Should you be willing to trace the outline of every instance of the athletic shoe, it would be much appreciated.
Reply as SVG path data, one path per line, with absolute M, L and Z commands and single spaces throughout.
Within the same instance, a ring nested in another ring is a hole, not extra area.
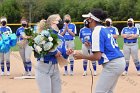
M 85 71 L 84 70 L 83 76 L 87 76 L 87 72 Z
M 125 71 L 122 73 L 122 76 L 126 76 L 128 73 L 129 72 Z
M 27 76 L 32 76 L 32 75 L 31 71 L 27 73 Z
M 97 72 L 95 70 L 93 74 L 95 76 L 97 76 Z
M 23 76 L 28 76 L 28 72 L 25 71 L 22 75 Z
M 0 72 L 2 73 L 0 75 L 3 76 L 4 76 L 4 72 Z
M 70 76 L 73 76 L 74 75 L 73 71 L 70 71 Z
M 7 76 L 10 76 L 10 71 L 7 71 Z
M 64 71 L 64 75 L 63 73 L 64 76 L 68 75 L 68 71 Z

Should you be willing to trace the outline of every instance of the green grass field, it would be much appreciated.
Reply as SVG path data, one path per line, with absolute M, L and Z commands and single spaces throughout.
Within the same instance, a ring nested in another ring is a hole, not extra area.
M 80 50 L 81 49 L 81 45 L 82 45 L 80 40 L 78 36 L 76 36 L 75 41 L 75 50 Z M 118 44 L 121 50 L 123 47 L 123 39 L 120 35 L 118 39 L 117 38 Z M 12 47 L 11 51 L 18 51 L 19 49 L 17 45 L 14 47 Z M 140 47 L 140 37 L 139 39 L 139 49 Z
M 80 40 L 78 36 L 76 36 L 75 43 L 75 48 L 76 50 L 80 50 L 81 48 L 81 44 Z M 117 40 L 118 44 L 120 49 L 123 49 L 123 43 L 124 45 L 123 40 L 123 39 L 120 35 L 119 38 Z M 139 49 L 140 47 L 140 38 L 138 38 L 139 40 L 138 39 L 139 44 L 138 42 L 139 45 Z

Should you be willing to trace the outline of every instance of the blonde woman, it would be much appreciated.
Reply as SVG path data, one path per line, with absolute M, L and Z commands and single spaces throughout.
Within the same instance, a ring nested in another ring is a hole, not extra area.
M 66 59 L 70 53 L 71 54 L 74 51 L 70 50 L 66 50 L 65 45 L 65 41 L 63 37 L 59 34 L 58 34 L 59 30 L 60 29 L 62 28 L 64 23 L 63 22 L 60 17 L 59 14 L 54 14 L 49 16 L 46 22 L 47 28 L 49 28 L 53 30 L 53 33 L 58 35 L 58 38 L 59 38 L 62 43 L 58 46 L 56 50 L 50 52 L 42 58 L 40 59 L 41 58 L 36 59 L 39 61 L 37 61 L 36 70 L 35 74 L 37 83 L 39 87 L 40 93 L 61 93 L 61 82 L 60 75 L 58 67 L 58 62 L 57 57 L 63 56 Z M 38 32 L 39 34 L 44 27 L 42 29 L 42 26 L 45 26 L 43 22 L 42 20 L 38 25 Z

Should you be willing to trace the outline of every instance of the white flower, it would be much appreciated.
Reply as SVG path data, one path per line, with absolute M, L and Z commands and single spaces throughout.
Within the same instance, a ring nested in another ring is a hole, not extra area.
M 48 42 L 46 43 L 45 43 L 43 47 L 45 51 L 48 50 L 50 50 L 52 48 L 53 44 L 52 42 Z
M 43 42 L 44 37 L 40 35 L 38 35 L 38 36 L 34 38 L 34 40 L 36 44 L 40 44 L 41 42 L 42 40 Z
M 53 38 L 52 37 L 48 37 L 49 41 L 52 42 L 53 40 Z
M 41 33 L 42 36 L 48 36 L 46 37 L 50 36 L 50 35 L 49 31 L 45 30 L 44 29 Z
M 36 46 L 35 48 L 36 52 L 40 53 L 42 50 L 43 49 L 39 46 Z
M 43 44 L 43 46 L 46 42 L 44 39 L 40 44 Z

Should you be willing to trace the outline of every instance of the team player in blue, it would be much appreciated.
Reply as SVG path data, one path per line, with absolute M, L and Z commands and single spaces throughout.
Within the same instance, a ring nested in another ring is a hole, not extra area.
M 111 18 L 107 18 L 105 21 L 106 27 L 106 29 L 110 31 L 112 34 L 115 40 L 118 38 L 119 33 L 117 28 L 112 25 L 113 24 Z
M 123 28 L 121 34 L 121 35 L 124 39 L 123 51 L 125 58 L 126 63 L 126 67 L 124 73 L 121 75 L 126 75 L 128 74 L 128 70 L 130 58 L 130 55 L 132 55 L 133 60 L 135 64 L 138 74 L 139 76 L 140 74 L 140 62 L 138 56 L 138 40 L 139 32 L 138 28 L 134 27 L 134 20 L 131 18 L 130 17 L 127 21 L 127 25 L 129 26 Z
M 125 68 L 125 61 L 124 56 L 115 43 L 116 43 L 110 31 L 106 30 L 104 26 L 100 25 L 107 16 L 105 12 L 103 10 L 99 9 L 96 9 L 87 14 L 81 16 L 88 18 L 87 19 L 89 27 L 93 29 L 92 36 L 92 54 L 90 55 L 83 55 L 82 53 L 78 52 L 75 53 L 75 59 L 86 59 L 94 61 L 98 60 L 99 65 L 102 65 L 103 67 L 103 68 L 96 86 L 95 91 L 94 93 L 113 93 L 113 91 L 115 87 L 120 75 L 121 75 Z
M 22 75 L 29 76 L 33 75 L 32 74 L 31 72 L 32 68 L 31 58 L 32 50 L 31 46 L 28 45 L 28 43 L 27 39 L 30 38 L 31 38 L 31 36 L 27 36 L 24 31 L 24 29 L 28 27 L 28 23 L 26 19 L 24 18 L 21 19 L 21 24 L 22 26 L 17 29 L 16 34 L 18 38 L 19 52 L 22 59 L 25 71 L 26 72 Z
M 36 76 L 36 80 L 39 87 L 40 93 L 61 93 L 61 83 L 60 74 L 58 66 L 58 62 L 57 58 L 62 56 L 66 59 L 69 57 L 67 56 L 73 52 L 71 49 L 66 50 L 65 44 L 65 40 L 63 36 L 58 33 L 61 28 L 62 30 L 64 23 L 60 17 L 60 15 L 58 14 L 53 14 L 48 17 L 47 22 L 46 22 L 48 27 L 46 27 L 52 29 L 54 34 L 57 34 L 59 39 L 61 42 L 57 48 L 58 49 L 55 49 L 49 52 L 48 54 L 41 58 L 38 58 L 35 75 Z M 39 28 L 40 28 L 39 24 L 38 27 Z M 41 22 L 43 22 L 42 20 Z
M 87 55 L 91 54 L 91 49 L 92 37 L 91 39 L 92 35 L 92 28 L 91 30 L 88 26 L 88 23 L 85 19 L 84 21 L 84 27 L 80 29 L 79 37 L 82 43 L 82 50 L 83 54 Z M 88 60 L 87 59 L 83 59 L 83 67 L 84 71 L 83 76 L 86 76 L 87 74 L 87 62 Z M 96 61 L 92 61 L 92 65 L 94 70 L 94 76 L 96 76 L 97 75 L 96 70 Z
M 62 30 L 60 30 L 60 35 L 61 33 L 62 37 L 63 35 L 66 41 L 66 46 L 69 50 L 69 48 L 74 50 L 75 44 L 74 45 L 75 34 L 77 33 L 75 24 L 71 23 L 71 16 L 68 14 L 64 16 L 64 23 L 65 21 L 64 26 Z M 75 74 L 73 73 L 74 65 L 74 58 L 72 53 L 69 57 L 70 63 L 70 75 L 71 75 Z M 67 66 L 65 66 L 65 70 L 64 75 L 67 75 L 68 73 Z
M 10 73 L 10 51 L 6 53 L 0 53 L 0 57 L 1 69 L 2 70 L 1 74 L 3 77 L 5 69 L 4 70 L 5 65 L 4 67 L 4 61 L 6 61 L 7 70 L 7 74 L 9 77 Z M 7 23 L 7 18 L 5 17 L 1 17 L 0 23 L 1 22 L 0 30 L 0 34 L 3 34 L 8 35 L 12 33 L 12 31 L 10 27 L 6 25 Z

